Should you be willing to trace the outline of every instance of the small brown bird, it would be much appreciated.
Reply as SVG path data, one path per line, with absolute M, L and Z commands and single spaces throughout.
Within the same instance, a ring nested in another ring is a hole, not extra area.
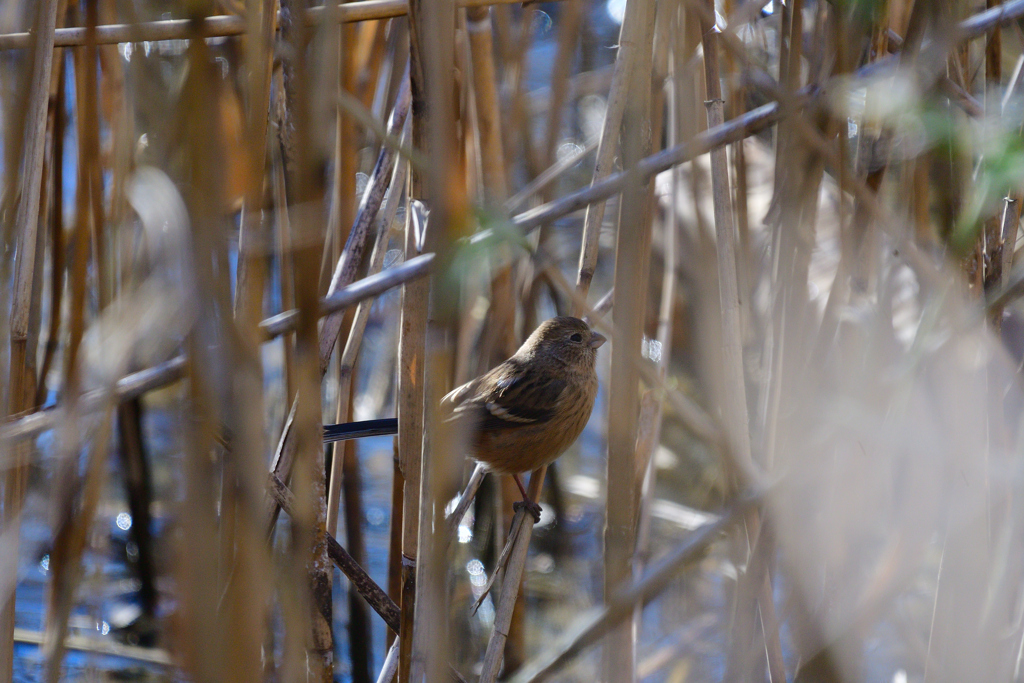
M 607 339 L 594 331 L 582 320 L 572 317 L 556 317 L 542 323 L 513 356 L 485 374 L 453 390 L 442 399 L 441 408 L 448 421 L 467 431 L 474 459 L 493 472 L 513 475 L 524 499 L 513 507 L 524 507 L 539 521 L 540 507 L 528 497 L 519 474 L 552 463 L 576 440 L 586 425 L 594 404 L 598 386 L 595 364 L 597 350 Z

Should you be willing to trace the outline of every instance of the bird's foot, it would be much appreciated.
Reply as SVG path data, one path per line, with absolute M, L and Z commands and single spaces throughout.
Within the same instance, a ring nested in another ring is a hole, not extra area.
M 525 498 L 524 500 L 513 502 L 513 510 L 517 511 L 521 508 L 525 508 L 527 512 L 533 516 L 535 523 L 539 523 L 541 518 L 541 507 L 539 504 Z

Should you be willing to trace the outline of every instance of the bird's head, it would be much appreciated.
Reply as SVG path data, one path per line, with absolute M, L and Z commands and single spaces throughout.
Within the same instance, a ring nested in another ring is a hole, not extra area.
M 604 336 L 590 328 L 588 324 L 581 319 L 566 316 L 552 318 L 541 324 L 527 340 L 520 351 L 535 355 L 548 356 L 573 366 L 593 367 L 597 350 L 606 340 Z

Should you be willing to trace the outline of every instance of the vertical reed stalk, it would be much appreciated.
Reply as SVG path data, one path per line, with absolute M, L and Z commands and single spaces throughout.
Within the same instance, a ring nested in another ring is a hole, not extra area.
M 462 462 L 453 454 L 462 452 L 460 435 L 452 433 L 451 424 L 438 419 L 439 405 L 453 374 L 454 362 L 451 343 L 457 319 L 457 297 L 461 276 L 453 262 L 456 239 L 466 236 L 468 227 L 465 167 L 460 158 L 456 126 L 458 100 L 452 101 L 452 77 L 455 61 L 455 9 L 452 0 L 421 0 L 410 5 L 412 52 L 422 69 L 424 101 L 426 105 L 426 137 L 432 168 L 427 183 L 431 228 L 426 237 L 429 247 L 437 256 L 436 275 L 431 279 L 430 313 L 427 334 L 424 393 L 424 440 L 420 479 L 419 563 L 416 569 L 417 594 L 414 621 L 411 680 L 439 681 L 446 675 L 450 653 L 447 586 L 448 550 L 444 513 L 445 504 L 457 493 Z
M 479 141 L 485 203 L 499 207 L 508 195 L 508 185 L 502 139 L 502 121 L 495 68 L 490 9 L 486 7 L 468 7 L 467 12 L 467 29 L 472 59 L 473 82 L 476 110 L 476 125 Z
M 582 0 L 568 0 L 561 5 L 560 23 L 557 50 L 551 78 L 551 89 L 548 107 L 545 135 L 541 152 L 541 158 L 545 167 L 549 167 L 554 163 L 558 139 L 561 132 L 564 114 L 564 107 L 568 91 L 569 78 L 573 64 L 580 33 L 580 25 L 583 14 L 584 4 Z
M 631 580 L 638 518 L 637 445 L 639 402 L 639 376 L 637 370 L 645 322 L 651 245 L 650 181 L 645 182 L 633 171 L 638 161 L 649 154 L 651 147 L 651 74 L 655 8 L 654 2 L 629 2 L 627 12 L 642 31 L 635 36 L 638 51 L 625 78 L 629 86 L 623 117 L 623 167 L 630 173 L 620 201 L 619 226 L 616 237 L 614 279 L 614 301 L 615 317 L 609 390 L 606 522 L 604 532 L 604 595 L 607 602 L 618 588 Z M 604 653 L 604 675 L 609 680 L 626 682 L 635 680 L 635 623 L 627 620 L 607 635 Z
M 399 428 L 398 439 L 399 456 L 404 480 L 403 505 L 401 617 L 398 681 L 408 683 L 413 680 L 414 642 L 416 635 L 416 607 L 418 600 L 418 564 L 421 559 L 419 537 L 423 457 L 423 439 L 425 392 L 425 359 L 429 282 L 420 281 L 404 285 L 403 291 L 399 353 L 397 407 Z M 422 10 L 419 0 L 414 0 L 409 6 L 409 65 L 413 147 L 425 152 L 428 141 L 425 60 L 421 43 L 423 39 L 419 14 Z M 425 198 L 426 179 L 414 168 L 409 174 L 405 231 L 405 256 L 407 260 L 419 254 L 423 250 L 421 215 L 414 202 Z
M 404 486 L 403 493 L 401 571 L 401 633 L 399 681 L 409 682 L 414 624 L 414 609 L 416 597 L 416 569 L 418 557 L 418 541 L 420 490 L 420 471 L 422 458 L 424 357 L 429 284 L 423 280 L 404 285 L 402 303 L 397 402 L 399 432 L 397 441 Z M 405 248 L 406 260 L 419 254 L 413 222 L 413 211 L 411 205 L 406 212 Z M 410 197 L 416 190 L 410 185 Z
M 36 39 L 30 54 L 30 72 L 22 154 L 24 160 L 13 232 L 18 241 L 17 258 L 14 268 L 14 289 L 11 307 L 8 388 L 8 414 L 16 414 L 28 409 L 34 401 L 35 393 L 34 358 L 30 362 L 27 353 L 32 292 L 36 277 L 36 252 L 39 240 L 37 235 L 44 162 L 48 103 L 50 94 L 54 36 L 59 8 L 58 0 L 47 0 L 38 6 L 36 17 Z M 15 466 L 3 474 L 3 516 L 0 520 L 0 528 L 11 541 L 4 550 L 14 562 L 18 556 L 18 533 L 5 533 L 20 526 L 20 516 L 26 490 L 29 444 L 21 444 L 15 450 Z M 13 641 L 16 581 L 9 593 L 0 597 L 0 681 L 11 681 L 13 674 Z M 14 169 L 8 167 L 7 174 L 15 174 Z
M 501 666 L 510 624 L 512 620 L 523 577 L 529 544 L 534 525 L 534 518 L 521 509 L 516 512 L 512 525 L 513 536 L 510 540 L 513 544 L 503 579 L 491 634 L 484 657 L 479 683 L 494 683 L 497 679 Z M 546 466 L 532 472 L 527 492 L 531 500 L 538 501 L 546 472 Z
M 242 323 L 241 330 L 254 328 L 262 315 L 267 256 L 270 250 L 263 213 L 270 86 L 273 72 L 272 43 L 277 23 L 276 0 L 248 0 L 247 20 L 249 36 L 245 43 L 245 60 L 249 77 L 247 83 L 248 105 L 245 110 L 246 150 L 248 158 L 246 183 L 239 232 L 239 250 L 235 297 L 235 315 Z
M 345 487 L 347 537 L 352 554 L 360 564 L 365 563 L 365 552 L 360 541 L 361 531 L 361 506 L 356 502 L 361 493 L 356 485 L 360 480 L 354 453 L 350 447 L 342 448 L 335 446 L 329 478 L 327 532 L 337 537 L 339 499 L 343 482 Z M 338 364 L 339 379 L 337 416 L 339 420 L 351 419 L 352 407 L 351 398 L 354 392 L 353 377 L 357 355 L 374 300 L 368 300 L 360 303 L 353 318 L 347 341 Z M 350 639 L 350 650 L 352 654 L 354 680 L 369 679 L 370 654 L 368 622 L 364 604 L 354 586 L 350 586 L 350 631 L 355 630 Z M 390 188 L 384 208 L 379 217 L 379 228 L 370 261 L 368 275 L 381 271 L 387 249 L 391 226 L 401 199 L 407 165 L 400 163 L 395 166 L 390 183 Z
M 735 460 L 744 465 L 750 464 L 751 454 L 742 348 L 742 333 L 740 323 L 740 302 L 737 279 L 736 238 L 731 199 L 726 148 L 719 147 L 710 153 L 712 184 L 722 328 L 722 359 L 724 367 L 723 412 L 727 429 L 726 440 Z M 719 77 L 718 43 L 719 31 L 708 18 L 714 16 L 714 6 L 708 3 L 708 14 L 702 13 L 700 19 L 704 56 L 707 120 L 709 128 L 723 124 L 724 119 L 724 105 Z
M 288 110 L 294 123 L 294 174 L 290 174 L 289 193 L 295 200 L 292 210 L 292 223 L 295 233 L 295 291 L 299 320 L 296 334 L 297 400 L 294 423 L 288 433 L 294 436 L 296 513 L 293 519 L 293 580 L 305 573 L 310 587 L 309 635 L 306 645 L 306 670 L 313 681 L 330 682 L 333 678 L 332 568 L 327 554 L 325 465 L 321 429 L 321 383 L 324 367 L 318 330 L 319 282 L 319 264 L 322 247 L 321 233 L 324 190 L 322 177 L 318 171 L 325 162 L 314 142 L 314 74 L 304 58 L 311 42 L 302 14 L 306 8 L 305 2 L 286 0 L 282 2 L 282 35 L 289 43 L 296 58 L 285 62 L 285 86 Z M 298 676 L 300 672 L 292 671 L 285 675 Z M 327 329 L 329 318 L 323 322 Z
M 636 64 L 645 60 L 644 54 L 651 51 L 650 37 L 653 33 L 654 11 L 639 5 L 652 5 L 651 0 L 627 0 L 623 23 L 620 31 L 619 44 L 597 155 L 592 183 L 596 183 L 604 178 L 612 171 L 622 123 L 632 79 L 641 78 L 649 84 L 649 71 L 638 72 Z M 595 202 L 587 207 L 581 249 L 577 282 L 577 291 L 585 298 L 589 290 L 598 261 L 599 237 L 603 222 L 605 202 Z M 582 316 L 582 310 L 575 306 L 572 313 L 577 317 Z M 649 17 L 646 25 L 642 23 L 645 17 Z
M 349 396 L 353 381 L 354 366 L 373 304 L 373 299 L 359 303 L 339 362 L 339 402 L 338 411 L 339 419 L 346 419 L 350 411 Z M 391 229 L 402 195 L 408 166 L 404 162 L 395 165 L 389 185 L 389 190 L 383 212 L 379 217 L 377 235 L 371 255 L 367 276 L 380 272 L 386 255 Z M 328 532 L 336 536 L 338 525 L 338 505 L 342 477 L 340 468 L 332 463 L 330 478 L 328 512 Z

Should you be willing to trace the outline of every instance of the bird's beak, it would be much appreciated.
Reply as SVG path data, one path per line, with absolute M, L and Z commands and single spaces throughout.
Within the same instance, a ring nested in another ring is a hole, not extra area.
M 601 334 L 593 331 L 589 346 L 595 349 L 603 345 L 607 340 L 607 338 Z

